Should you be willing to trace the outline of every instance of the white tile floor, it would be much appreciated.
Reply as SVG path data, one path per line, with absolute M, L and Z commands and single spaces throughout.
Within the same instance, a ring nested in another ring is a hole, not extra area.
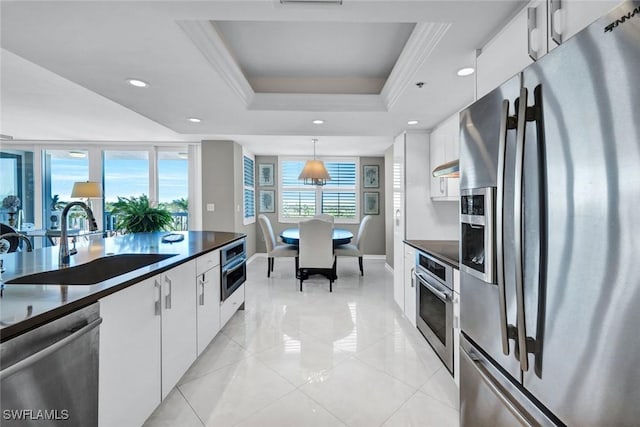
M 317 275 L 305 282 L 302 294 L 295 279 L 293 259 L 278 259 L 271 279 L 266 278 L 266 258 L 258 258 L 249 264 L 246 288 L 246 310 L 236 313 L 161 405 L 147 421 L 145 426 L 277 427 L 350 426 L 408 426 L 435 427 L 458 426 L 458 393 L 453 379 L 421 335 L 401 314 L 393 301 L 393 276 L 385 269 L 383 260 L 365 260 L 365 276 L 360 278 L 355 257 L 338 259 L 338 276 L 333 293 L 328 293 L 328 280 Z

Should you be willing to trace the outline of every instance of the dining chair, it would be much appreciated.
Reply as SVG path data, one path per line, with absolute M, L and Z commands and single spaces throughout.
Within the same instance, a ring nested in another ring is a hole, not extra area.
M 268 265 L 267 276 L 270 277 L 270 273 L 273 272 L 274 266 L 274 257 L 294 257 L 296 264 L 295 271 L 298 272 L 298 250 L 296 246 L 277 243 L 276 239 L 270 220 L 266 215 L 260 214 L 258 218 L 260 226 L 262 230 L 266 246 L 268 259 Z
M 363 266 L 364 244 L 369 223 L 371 219 L 371 215 L 366 215 L 362 220 L 354 243 L 341 245 L 335 248 L 335 252 L 336 258 L 340 256 L 358 257 L 359 263 L 359 268 L 362 276 L 364 275 Z
M 310 219 L 299 223 L 300 240 L 299 241 L 299 262 L 298 277 L 300 281 L 300 291 L 302 291 L 303 281 L 308 278 L 310 274 L 323 274 L 329 278 L 330 284 L 330 292 L 332 292 L 332 284 L 336 277 L 335 270 L 335 259 L 332 236 L 333 230 L 333 223 L 319 219 Z
M 320 219 L 331 223 L 334 224 L 335 220 L 335 219 L 333 215 L 325 214 L 318 214 L 313 217 L 315 219 Z

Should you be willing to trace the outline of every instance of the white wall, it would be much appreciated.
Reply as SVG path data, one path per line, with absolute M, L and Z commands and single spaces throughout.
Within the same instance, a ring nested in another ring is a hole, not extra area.
M 410 240 L 459 240 L 459 213 L 458 202 L 443 201 L 433 202 L 430 198 L 430 176 L 429 137 L 427 133 L 422 136 L 414 135 L 406 140 L 406 238 Z

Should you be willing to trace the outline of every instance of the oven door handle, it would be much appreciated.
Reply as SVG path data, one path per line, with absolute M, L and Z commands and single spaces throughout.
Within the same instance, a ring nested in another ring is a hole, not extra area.
M 444 302 L 449 302 L 453 299 L 451 295 L 442 291 L 438 289 L 432 285 L 427 281 L 425 279 L 420 273 L 414 273 L 415 276 L 420 282 L 423 285 L 431 292 Z
M 240 268 L 245 264 L 246 259 L 244 256 L 240 258 L 235 262 L 223 267 L 223 275 L 226 275 L 232 273 Z

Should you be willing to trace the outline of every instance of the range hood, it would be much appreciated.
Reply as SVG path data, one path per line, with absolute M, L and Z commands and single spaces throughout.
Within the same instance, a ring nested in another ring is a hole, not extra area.
M 433 177 L 456 178 L 460 177 L 459 170 L 459 160 L 457 159 L 440 165 L 435 168 L 432 173 Z

